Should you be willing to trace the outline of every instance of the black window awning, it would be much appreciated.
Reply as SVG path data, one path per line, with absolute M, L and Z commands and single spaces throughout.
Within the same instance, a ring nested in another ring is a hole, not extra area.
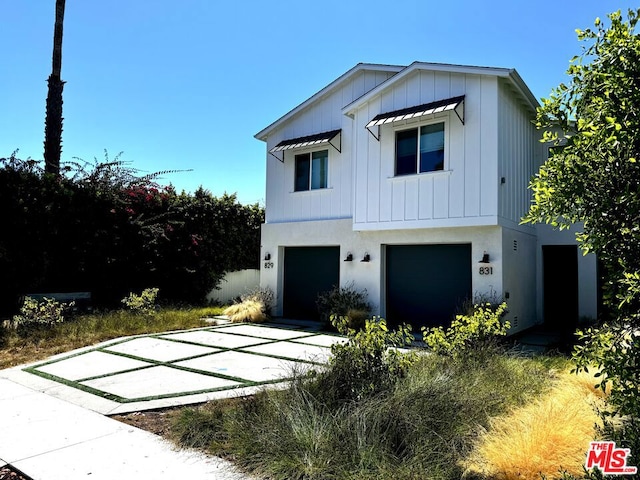
M 284 140 L 279 143 L 274 147 L 269 150 L 269 153 L 282 162 L 284 159 L 284 153 L 282 159 L 276 156 L 275 153 L 300 148 L 317 146 L 325 144 L 331 145 L 334 148 L 339 152 L 341 152 L 341 129 L 300 137 Z
M 370 133 L 379 141 L 379 128 L 377 137 L 372 130 L 373 127 L 378 127 L 382 125 L 409 119 L 421 117 L 445 112 L 452 111 L 457 115 L 460 121 L 464 124 L 464 103 L 465 95 L 437 101 L 380 114 L 373 118 L 366 126 Z

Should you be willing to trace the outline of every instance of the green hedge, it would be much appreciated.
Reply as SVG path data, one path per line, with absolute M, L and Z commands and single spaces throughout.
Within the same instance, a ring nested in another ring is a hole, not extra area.
M 16 311 L 20 297 L 28 292 L 90 291 L 97 306 L 114 306 L 126 293 L 159 286 L 161 299 L 165 301 L 192 303 L 201 301 L 227 271 L 259 267 L 260 226 L 264 219 L 264 210 L 258 205 L 241 205 L 235 195 L 214 196 L 202 187 L 194 193 L 177 193 L 172 186 L 160 186 L 155 180 L 159 174 L 140 176 L 118 159 L 85 166 L 77 164 L 68 166 L 60 177 L 44 173 L 40 162 L 12 157 L 0 159 L 0 284 L 0 312 L 6 314 Z

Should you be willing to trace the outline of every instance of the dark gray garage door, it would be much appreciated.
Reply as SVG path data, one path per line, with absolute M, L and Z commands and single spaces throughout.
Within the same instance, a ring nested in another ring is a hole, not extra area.
M 435 326 L 449 324 L 456 312 L 456 308 L 466 299 L 471 297 L 472 290 L 471 271 L 471 244 L 448 244 L 446 245 L 403 245 L 386 247 L 386 316 L 391 325 L 396 325 L 403 322 L 410 323 L 416 331 L 422 326 Z
M 318 293 L 330 290 L 339 283 L 339 270 L 340 264 L 339 247 L 286 247 L 284 261 L 283 315 L 288 318 L 305 319 L 319 319 L 316 302 Z

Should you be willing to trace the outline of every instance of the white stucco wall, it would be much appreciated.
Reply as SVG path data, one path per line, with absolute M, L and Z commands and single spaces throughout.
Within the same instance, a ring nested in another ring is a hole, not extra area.
M 504 299 L 507 303 L 509 311 L 506 318 L 511 324 L 510 334 L 513 334 L 531 327 L 538 322 L 536 296 L 536 254 L 537 242 L 533 228 L 530 234 L 513 229 L 505 228 L 502 231 L 502 240 Z
M 282 315 L 283 300 L 282 296 L 284 257 L 284 248 L 288 246 L 339 246 L 341 261 L 351 252 L 354 258 L 352 262 L 340 262 L 340 285 L 346 285 L 353 281 L 357 289 L 367 288 L 369 300 L 374 306 L 374 315 L 385 315 L 384 295 L 384 263 L 383 258 L 385 245 L 422 244 L 442 244 L 471 243 L 472 290 L 474 294 L 488 293 L 494 291 L 501 293 L 503 289 L 502 235 L 500 227 L 493 226 L 485 227 L 437 228 L 431 229 L 375 231 L 353 231 L 351 219 L 320 221 L 264 224 L 262 228 L 262 259 L 268 254 L 272 257 L 268 262 L 262 260 L 261 271 L 261 285 L 273 289 L 277 294 L 277 306 L 274 312 L 275 316 Z M 482 257 L 484 252 L 490 253 L 492 271 L 491 275 L 480 275 L 478 262 Z M 366 252 L 371 256 L 371 262 L 360 262 Z
M 595 254 L 584 255 L 578 246 L 578 313 L 579 317 L 595 319 L 598 313 L 597 259 Z M 548 225 L 536 225 L 538 243 L 537 248 L 537 300 L 538 322 L 543 322 L 544 305 L 543 270 L 542 246 L 549 245 L 577 245 L 575 234 L 581 230 L 580 224 L 568 230 L 558 230 Z

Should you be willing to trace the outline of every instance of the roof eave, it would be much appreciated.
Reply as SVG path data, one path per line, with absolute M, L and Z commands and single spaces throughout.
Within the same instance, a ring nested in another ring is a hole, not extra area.
M 414 62 L 396 75 L 390 78 L 343 108 L 342 113 L 346 115 L 351 115 L 361 106 L 394 84 L 417 70 L 446 71 L 446 72 L 470 74 L 483 75 L 490 75 L 509 79 L 519 92 L 528 102 L 534 110 L 540 105 L 515 69 L 511 69 L 496 67 L 487 67 L 419 62 Z
M 528 103 L 534 112 L 536 111 L 540 104 L 534 95 L 518 73 L 515 69 L 511 69 L 509 73 L 509 78 L 514 86 L 522 96 Z
M 253 137 L 259 140 L 266 141 L 269 134 L 280 125 L 288 120 L 317 100 L 357 73 L 361 71 L 367 70 L 384 71 L 397 73 L 403 70 L 405 66 L 379 64 L 359 63 L 318 92 L 256 134 Z

